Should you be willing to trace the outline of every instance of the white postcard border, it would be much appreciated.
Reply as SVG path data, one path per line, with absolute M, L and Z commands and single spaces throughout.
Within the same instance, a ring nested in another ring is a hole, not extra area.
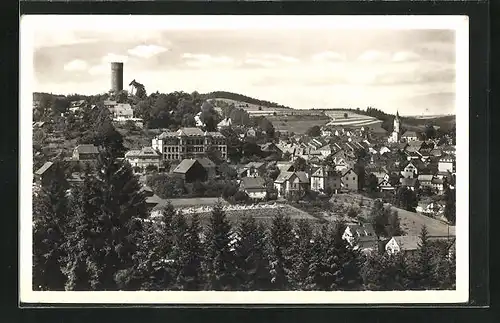
M 469 292 L 469 163 L 469 21 L 467 16 L 167 16 L 119 16 L 91 15 L 31 15 L 21 17 L 20 40 L 20 173 L 20 229 L 19 242 L 20 248 L 19 301 L 23 303 L 98 304 L 294 304 L 383 304 L 462 303 L 468 301 Z M 309 29 L 366 29 L 451 29 L 456 31 L 456 87 L 457 157 L 456 168 L 458 173 L 456 199 L 457 218 L 456 225 L 457 270 L 456 275 L 456 291 L 409 291 L 385 292 L 365 291 L 313 292 L 283 291 L 261 292 L 219 292 L 211 291 L 189 292 L 148 292 L 144 291 L 128 292 L 66 292 L 32 291 L 32 132 L 33 64 L 33 38 L 35 29 L 46 28 L 55 32 L 63 28 L 110 30 L 110 26 L 117 30 L 138 29 L 246 29 L 292 28 Z

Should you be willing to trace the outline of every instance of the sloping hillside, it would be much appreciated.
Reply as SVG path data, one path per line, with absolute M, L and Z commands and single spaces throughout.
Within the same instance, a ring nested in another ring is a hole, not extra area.
M 263 108 L 274 108 L 291 109 L 288 107 L 284 106 L 277 103 L 258 99 L 235 93 L 224 91 L 217 91 L 204 94 L 205 98 L 208 99 L 229 100 L 231 102 L 238 102 L 254 106 L 258 108 L 259 106 Z

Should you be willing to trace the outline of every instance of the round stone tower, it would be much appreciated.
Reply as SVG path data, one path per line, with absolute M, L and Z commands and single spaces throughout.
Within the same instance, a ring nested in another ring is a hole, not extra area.
M 123 90 L 123 62 L 112 62 L 111 65 L 111 91 L 115 93 L 116 93 Z

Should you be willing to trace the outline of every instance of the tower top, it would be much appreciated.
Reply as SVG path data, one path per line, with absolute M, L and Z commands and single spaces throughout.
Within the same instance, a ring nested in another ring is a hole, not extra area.
M 396 118 L 399 118 L 399 111 L 397 109 Z

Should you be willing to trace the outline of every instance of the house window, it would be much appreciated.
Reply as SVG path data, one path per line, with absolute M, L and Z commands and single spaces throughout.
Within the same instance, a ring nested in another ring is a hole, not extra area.
M 346 184 L 346 187 L 348 187 L 348 184 Z

